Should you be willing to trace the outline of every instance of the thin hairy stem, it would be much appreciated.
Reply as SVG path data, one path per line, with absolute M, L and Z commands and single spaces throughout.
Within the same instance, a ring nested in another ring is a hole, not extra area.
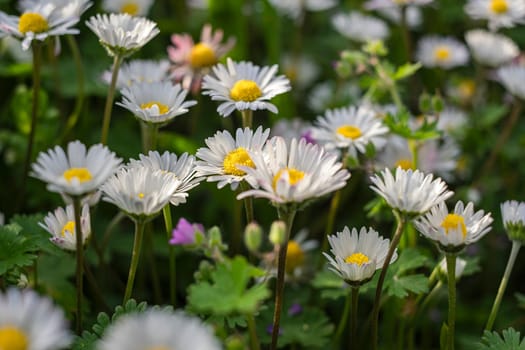
M 112 74 L 109 88 L 106 100 L 104 111 L 103 122 L 101 136 L 101 143 L 106 145 L 110 125 L 112 109 L 114 96 L 115 94 L 116 84 L 118 77 L 120 66 L 122 64 L 123 58 L 121 55 L 115 55 L 112 70 Z
M 134 243 L 130 267 L 128 275 L 128 279 L 126 287 L 124 296 L 123 303 L 124 304 L 130 299 L 132 292 L 134 281 L 139 260 L 143 237 L 144 234 L 145 222 L 139 219 L 135 220 L 135 230 Z

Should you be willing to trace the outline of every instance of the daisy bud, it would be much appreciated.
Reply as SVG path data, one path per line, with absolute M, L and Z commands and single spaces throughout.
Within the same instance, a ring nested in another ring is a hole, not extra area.
M 285 239 L 286 225 L 284 221 L 274 221 L 271 226 L 269 235 L 269 239 L 272 244 L 276 245 L 280 245 L 284 243 Z
M 260 226 L 255 222 L 251 222 L 246 226 L 244 234 L 244 242 L 247 248 L 251 252 L 257 252 L 259 249 L 262 242 L 262 230 Z

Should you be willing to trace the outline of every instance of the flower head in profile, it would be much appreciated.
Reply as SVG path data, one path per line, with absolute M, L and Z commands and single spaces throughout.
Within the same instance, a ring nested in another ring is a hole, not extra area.
M 434 178 L 432 174 L 426 175 L 419 171 L 410 169 L 405 170 L 397 166 L 394 176 L 390 169 L 386 168 L 379 174 L 373 175 L 370 179 L 373 183 L 371 189 L 384 198 L 390 207 L 406 215 L 415 216 L 423 214 L 431 208 L 452 196 L 453 192 L 448 190 L 446 183 L 440 178 Z
M 498 80 L 505 88 L 509 92 L 514 95 L 523 100 L 525 100 L 525 84 L 523 84 L 525 77 L 525 66 L 518 64 L 511 64 L 504 66 L 497 69 L 496 74 Z
M 65 209 L 61 207 L 57 208 L 54 213 L 50 212 L 44 219 L 44 223 L 40 223 L 38 224 L 52 235 L 51 241 L 58 246 L 66 250 L 75 251 L 76 249 L 76 236 L 77 232 L 75 224 L 74 210 L 73 205 L 68 205 Z M 80 219 L 81 223 L 82 241 L 84 245 L 91 235 L 91 226 L 89 206 L 86 204 L 83 205 Z
M 106 181 L 101 188 L 103 195 L 103 200 L 115 205 L 126 214 L 135 220 L 147 221 L 153 218 L 168 204 L 173 194 L 180 185 L 181 182 L 171 174 L 146 167 L 130 167 L 122 169 Z
M 114 13 L 124 13 L 128 14 L 132 16 L 146 16 L 150 9 L 153 4 L 153 0 L 102 0 L 102 7 L 104 11 Z
M 193 100 L 184 101 L 187 95 L 187 90 L 184 90 L 180 84 L 173 85 L 170 80 L 150 83 L 146 82 L 138 82 L 126 87 L 121 90 L 122 98 L 122 102 L 117 102 L 117 105 L 121 106 L 129 110 L 136 117 L 143 122 L 153 124 L 164 125 L 177 116 L 188 112 L 188 108 L 195 105 L 197 102 Z
M 180 181 L 180 183 L 177 189 L 172 195 L 170 199 L 170 203 L 176 206 L 180 204 L 185 203 L 188 196 L 188 192 L 199 184 L 202 178 L 196 177 L 195 168 L 196 162 L 195 157 L 184 153 L 178 157 L 176 154 L 165 151 L 162 155 L 156 151 L 149 151 L 148 155 L 139 154 L 139 160 L 130 159 L 129 167 L 148 167 L 154 170 L 158 170 L 170 174 Z
M 190 34 L 172 34 L 171 39 L 173 46 L 169 46 L 167 50 L 170 61 L 173 63 L 172 74 L 175 79 L 181 82 L 184 88 L 197 92 L 200 88 L 200 82 L 203 75 L 208 73 L 211 68 L 228 52 L 232 49 L 235 44 L 235 39 L 231 37 L 224 43 L 222 43 L 224 33 L 220 29 L 213 31 L 211 25 L 205 24 L 202 29 L 199 42 L 195 44 Z
M 250 176 L 245 179 L 253 188 L 238 195 L 237 200 L 250 196 L 265 198 L 269 199 L 276 206 L 284 204 L 296 204 L 303 205 L 315 199 L 337 190 L 345 186 L 350 174 L 337 159 L 337 154 L 329 153 L 319 145 L 307 143 L 305 139 L 292 139 L 289 146 L 282 137 L 273 137 L 260 153 L 250 153 L 254 166 L 250 167 L 245 166 L 241 167 Z
M 308 259 L 308 253 L 317 248 L 319 244 L 316 240 L 308 239 L 308 230 L 302 229 L 292 238 L 288 240 L 287 245 L 286 263 L 285 264 L 287 274 L 292 277 L 301 278 L 305 271 L 309 266 Z
M 507 234 L 511 240 L 520 242 L 521 244 L 525 243 L 525 202 L 520 202 L 513 200 L 507 201 L 501 204 L 501 208 L 502 220 Z
M 146 18 L 132 16 L 126 13 L 116 14 L 98 14 L 92 17 L 86 22 L 86 26 L 92 30 L 97 36 L 100 42 L 106 49 L 110 56 L 129 56 L 141 48 L 160 32 L 156 23 Z
M 349 284 L 353 286 L 359 286 L 371 280 L 376 270 L 382 268 L 390 246 L 390 240 L 379 236 L 378 232 L 371 228 L 362 227 L 359 231 L 353 227 L 351 231 L 345 226 L 343 230 L 335 235 L 329 235 L 328 239 L 333 257 L 323 251 L 323 255 L 327 258 L 330 265 L 330 269 Z M 395 250 L 390 263 L 394 263 L 397 258 L 397 253 Z
M 301 20 L 301 18 L 304 14 L 305 11 L 309 11 L 316 12 L 326 10 L 331 8 L 337 5 L 337 0 L 270 0 L 270 3 L 280 12 L 296 20 Z
M 184 218 L 180 218 L 175 228 L 172 232 L 172 237 L 169 241 L 170 244 L 175 245 L 186 245 L 195 243 L 195 236 L 197 232 L 204 233 L 204 225 L 197 223 L 191 223 Z
M 338 13 L 332 17 L 332 25 L 340 34 L 352 40 L 363 43 L 376 40 L 385 40 L 390 34 L 387 24 L 383 20 L 354 11 L 349 13 Z
M 468 31 L 465 35 L 465 39 L 474 59 L 480 63 L 492 67 L 498 67 L 509 62 L 516 57 L 517 57 L 520 51 L 517 45 L 509 38 L 503 35 L 478 29 Z
M 47 189 L 53 192 L 57 192 L 72 196 L 83 196 L 91 193 L 97 190 L 120 166 L 122 159 L 118 157 L 105 146 L 101 144 L 96 144 L 87 149 L 86 146 L 79 141 L 73 141 L 68 144 L 67 149 L 67 154 L 60 146 L 56 146 L 46 152 L 41 152 L 38 156 L 36 162 L 32 164 L 32 176 L 41 180 L 47 183 Z
M 240 182 L 246 179 L 247 175 L 246 171 L 241 166 L 251 167 L 255 166 L 250 155 L 253 151 L 255 153 L 260 152 L 269 136 L 270 129 L 263 130 L 261 126 L 254 131 L 248 128 L 242 129 L 236 129 L 235 140 L 228 131 L 220 131 L 205 140 L 207 147 L 198 149 L 196 155 L 199 160 L 196 165 L 197 176 L 201 176 L 206 177 L 208 182 L 218 182 L 217 187 L 222 188 L 230 183 L 232 190 L 235 190 Z
M 423 37 L 418 43 L 416 54 L 416 59 L 421 62 L 423 66 L 431 68 L 436 67 L 445 69 L 449 69 L 467 64 L 469 59 L 469 54 L 465 45 L 453 37 L 432 36 Z
M 457 279 L 461 278 L 464 273 L 465 269 L 467 265 L 467 261 L 461 258 L 457 257 L 456 261 L 455 272 L 455 276 Z M 438 264 L 438 270 L 441 277 L 441 278 L 446 279 L 448 274 L 446 258 L 444 257 Z
M 27 289 L 21 290 L 13 288 L 9 288 L 6 292 L 0 292 L 0 348 L 8 350 L 28 349 L 35 350 L 56 350 L 69 347 L 73 339 L 72 335 L 69 331 L 66 319 L 62 310 L 55 306 L 49 298 L 40 296 L 32 290 Z
M 137 59 L 125 63 L 120 67 L 116 85 L 119 90 L 130 86 L 136 83 L 145 82 L 149 83 L 160 82 L 169 80 L 169 62 L 166 60 L 147 60 Z M 112 70 L 103 72 L 102 79 L 109 85 L 111 80 Z
M 490 213 L 485 214 L 483 210 L 475 212 L 473 203 L 469 202 L 466 207 L 462 201 L 457 201 L 453 212 L 449 213 L 446 203 L 442 202 L 432 208 L 427 214 L 416 219 L 414 223 L 418 231 L 427 238 L 437 243 L 442 250 L 446 252 L 457 252 L 463 249 L 467 245 L 476 242 L 491 230 L 491 224 L 493 220 Z
M 465 6 L 465 11 L 472 19 L 480 19 L 488 21 L 488 26 L 491 31 L 496 31 L 501 28 L 510 28 L 525 22 L 525 3 L 520 0 L 469 0 Z
M 175 312 L 167 309 L 149 309 L 143 312 L 124 315 L 111 325 L 104 333 L 98 344 L 97 349 L 102 350 L 135 350 L 152 349 L 175 350 L 185 349 L 202 350 L 219 350 L 223 348 L 213 334 L 212 330 L 197 318 L 193 316 L 189 316 L 179 311 Z
M 312 130 L 312 138 L 317 142 L 323 145 L 327 150 L 338 149 L 343 151 L 354 157 L 357 155 L 357 152 L 364 154 L 366 151 L 366 147 L 370 142 L 377 149 L 381 148 L 385 143 L 385 136 L 389 129 L 384 125 L 373 110 L 367 107 L 360 107 L 350 106 L 326 111 L 324 116 L 317 117 L 316 125 Z
M 228 116 L 235 110 L 256 110 L 265 109 L 274 113 L 278 113 L 277 107 L 268 101 L 277 95 L 287 92 L 291 89 L 290 82 L 284 75 L 275 76 L 278 69 L 277 65 L 261 67 L 245 61 L 239 62 L 235 62 L 228 58 L 226 66 L 220 63 L 212 68 L 213 74 L 205 75 L 202 86 L 204 95 L 210 95 L 213 100 L 222 102 L 217 109 L 218 113 L 224 117 Z

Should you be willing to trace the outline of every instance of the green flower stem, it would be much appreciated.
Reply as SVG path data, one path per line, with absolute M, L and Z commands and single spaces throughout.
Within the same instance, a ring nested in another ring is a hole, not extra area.
M 135 276 L 140 256 L 140 252 L 144 233 L 145 223 L 144 221 L 139 219 L 135 219 L 135 231 L 134 244 L 133 248 L 131 261 L 125 293 L 123 303 L 124 304 L 130 299 L 132 292 Z
M 176 305 L 176 259 L 174 246 L 168 243 L 169 255 L 169 275 L 170 297 L 170 302 L 175 309 Z M 173 228 L 172 221 L 171 208 L 169 202 L 163 209 L 163 214 L 165 226 L 166 231 L 168 242 L 172 236 L 172 232 Z
M 253 350 L 260 350 L 260 342 L 259 342 L 256 330 L 256 323 L 253 314 L 247 314 L 246 317 L 248 328 L 250 340 L 250 349 Z
M 351 295 L 352 305 L 351 309 L 350 332 L 350 336 L 349 349 L 350 349 L 354 348 L 354 344 L 356 345 L 355 348 L 357 348 L 357 324 L 358 301 L 359 287 L 352 287 L 351 290 Z
M 112 75 L 110 84 L 107 96 L 106 101 L 104 112 L 102 129 L 101 138 L 101 143 L 106 145 L 110 125 L 111 115 L 117 79 L 118 77 L 120 66 L 122 63 L 124 57 L 121 55 L 115 55 L 112 70 Z
M 141 120 L 140 124 L 141 128 L 142 146 L 143 153 L 146 155 L 150 150 L 154 150 L 156 148 L 158 132 L 158 126 L 153 123 L 142 122 Z
M 242 117 L 242 121 L 243 129 L 246 128 L 252 128 L 253 111 L 249 109 L 247 109 L 241 111 Z
M 414 314 L 411 317 L 409 324 L 408 335 L 407 334 L 408 341 L 408 345 L 407 350 L 414 350 L 414 343 L 416 322 L 419 318 L 419 315 L 425 310 L 426 310 L 429 304 L 436 296 L 441 289 L 443 285 L 442 281 L 438 281 L 434 286 L 430 292 L 426 295 L 421 304 L 416 310 Z M 422 298 L 421 294 L 416 300 L 416 305 L 418 305 Z M 433 284 L 430 277 L 429 279 L 429 285 Z
M 285 268 L 288 243 L 293 222 L 296 212 L 296 208 L 287 207 L 285 208 L 278 208 L 279 218 L 286 223 L 286 230 L 284 242 L 280 246 L 278 258 L 278 267 L 275 297 L 275 302 L 273 322 L 271 346 L 270 350 L 276 350 L 277 346 L 279 331 L 281 311 L 282 307 L 284 290 Z
M 379 58 L 376 58 L 377 63 L 374 64 L 375 71 L 378 76 L 384 83 L 389 92 L 392 99 L 398 110 L 401 111 L 405 109 L 399 94 L 395 81 L 392 80 L 381 64 Z
M 83 287 L 83 259 L 83 236 L 81 222 L 81 196 L 73 196 L 73 204 L 75 220 L 75 227 L 76 249 L 76 313 L 76 331 L 77 335 L 80 335 L 82 331 L 82 309 Z
M 321 246 L 321 251 L 328 251 L 328 235 L 332 234 L 333 232 L 334 225 L 337 212 L 341 199 L 342 189 L 336 191 L 331 200 L 330 205 L 325 231 L 325 234 L 323 238 L 323 242 Z M 323 261 L 322 259 L 319 260 Z
M 340 347 L 340 340 L 343 332 L 346 327 L 347 321 L 349 317 L 351 305 L 352 303 L 352 293 L 348 293 L 346 297 L 343 312 L 339 321 L 339 323 L 335 334 L 334 343 L 335 346 Z
M 448 279 L 449 304 L 448 315 L 448 329 L 447 336 L 448 350 L 454 350 L 455 342 L 455 323 L 456 301 L 456 280 L 455 276 L 456 260 L 456 253 L 447 253 L 446 256 Z
M 497 315 L 499 308 L 501 302 L 509 279 L 517 256 L 521 247 L 521 243 L 515 240 L 513 240 L 511 251 L 501 282 L 490 314 L 486 325 L 484 330 L 491 331 Z
M 248 224 L 254 221 L 253 200 L 253 199 L 250 195 L 243 200 L 245 208 L 246 218 L 246 223 Z M 240 182 L 240 187 L 242 192 L 246 191 L 250 189 L 250 187 L 248 183 L 244 181 Z
M 403 5 L 400 8 L 401 16 L 400 25 L 402 33 L 404 43 L 406 58 L 407 63 L 412 61 L 412 40 L 408 26 L 407 21 L 407 12 L 408 10 L 407 6 Z
M 376 289 L 373 311 L 372 312 L 372 349 L 377 349 L 378 343 L 378 328 L 379 312 L 381 304 L 381 295 L 384 282 L 389 265 L 396 248 L 398 245 L 405 225 L 407 220 L 405 216 L 394 209 L 393 213 L 396 219 L 396 229 L 393 238 L 383 265 L 381 271 Z

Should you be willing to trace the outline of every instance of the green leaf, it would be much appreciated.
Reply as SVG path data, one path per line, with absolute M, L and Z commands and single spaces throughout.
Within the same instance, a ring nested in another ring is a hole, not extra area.
M 422 66 L 419 62 L 414 64 L 408 63 L 406 63 L 398 68 L 395 72 L 392 78 L 396 81 L 401 80 L 414 74 Z
M 440 332 L 440 349 L 447 349 L 448 328 L 448 325 L 445 323 L 443 323 Z
M 416 294 L 428 293 L 428 278 L 421 274 L 414 274 L 416 275 L 400 276 L 402 277 L 395 276 L 387 283 L 385 285 L 386 293 L 391 296 L 395 296 L 399 298 L 403 298 L 407 296 L 409 291 Z
M 313 287 L 321 290 L 321 297 L 324 299 L 337 299 L 346 296 L 349 292 L 348 288 L 345 288 L 346 284 L 343 280 L 332 271 L 326 270 L 322 270 L 316 274 L 312 282 Z
M 37 256 L 33 253 L 38 250 L 38 244 L 20 234 L 22 227 L 17 224 L 8 224 L 0 227 L 0 275 L 4 274 L 9 270 L 15 267 L 22 267 L 31 265 Z
M 62 250 L 50 241 L 51 235 L 43 228 L 39 224 L 39 222 L 43 222 L 44 214 L 34 214 L 32 215 L 15 215 L 10 221 L 10 223 L 15 223 L 21 226 L 21 234 L 27 238 L 31 240 L 42 250 L 48 253 L 55 255 L 61 255 Z
M 482 349 L 499 350 L 525 350 L 525 339 L 521 339 L 520 331 L 518 332 L 512 328 L 510 328 L 502 331 L 503 337 L 496 332 L 485 331 L 482 339 L 482 343 L 477 344 L 477 349 L 482 350 Z
M 264 272 L 248 263 L 244 257 L 237 256 L 232 260 L 228 260 L 217 265 L 215 270 L 211 272 L 211 283 L 208 281 L 201 281 L 189 287 L 188 301 L 191 309 L 204 313 L 220 315 L 228 315 L 234 313 L 239 313 L 244 314 L 256 312 L 260 303 L 270 295 L 270 293 L 265 284 L 259 284 L 249 287 L 252 278 L 261 276 Z
M 518 306 L 523 309 L 525 309 L 525 295 L 520 293 L 515 293 L 515 296 L 518 301 Z
M 400 255 L 394 266 L 395 266 L 396 275 L 399 275 L 410 270 L 416 269 L 421 267 L 430 266 L 431 262 L 430 259 L 418 250 L 414 248 L 406 248 Z

